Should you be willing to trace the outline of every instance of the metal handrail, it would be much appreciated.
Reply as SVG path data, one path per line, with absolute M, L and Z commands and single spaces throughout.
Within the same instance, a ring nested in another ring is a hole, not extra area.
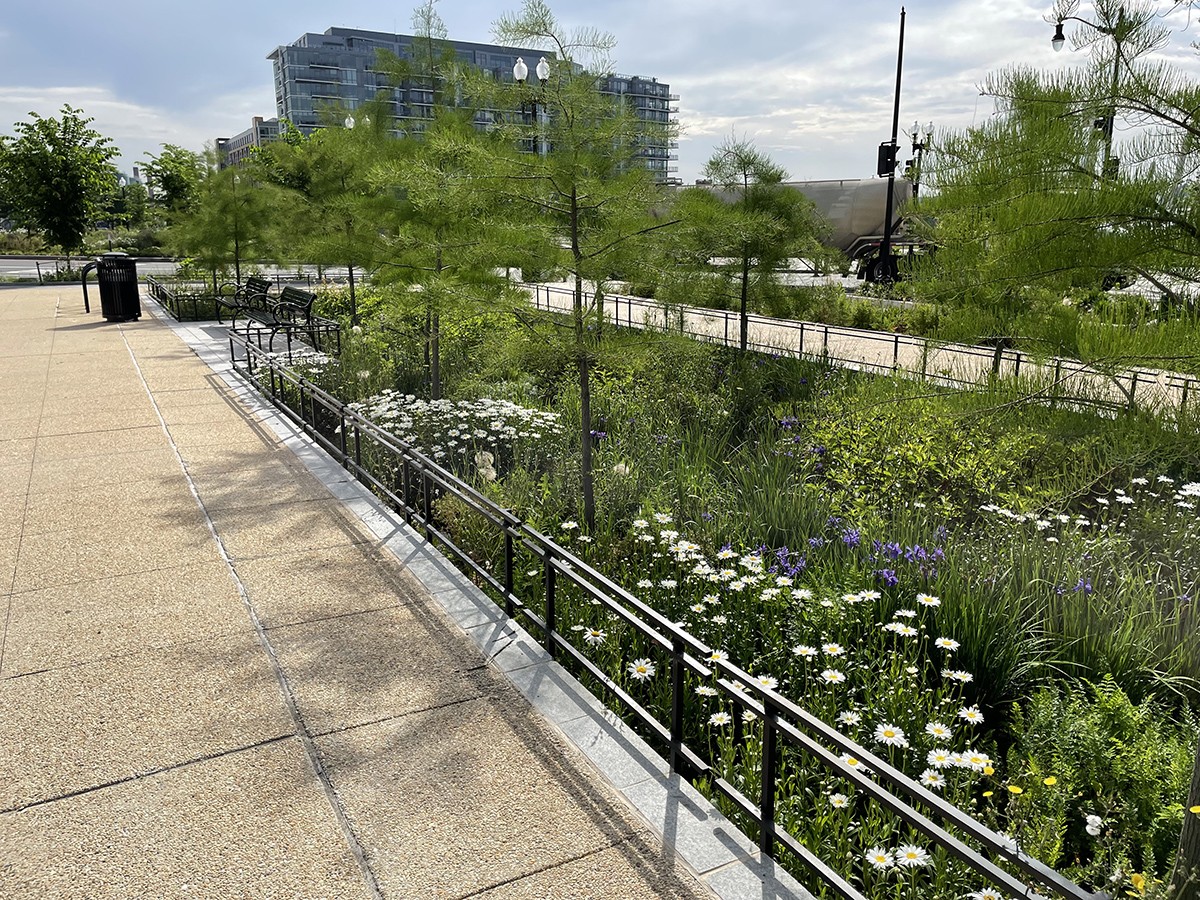
M 898 371 L 901 347 L 920 352 L 923 368 L 920 375 L 923 379 L 949 387 L 964 388 L 975 386 L 979 381 L 957 377 L 947 372 L 928 372 L 929 355 L 935 352 L 950 352 L 965 358 L 990 362 L 989 371 L 998 377 L 1005 368 L 1014 377 L 1020 375 L 1022 367 L 1039 363 L 1021 350 L 983 347 L 952 342 L 934 342 L 915 336 L 796 320 L 780 319 L 753 313 L 747 315 L 748 323 L 781 329 L 798 335 L 797 355 L 811 355 L 854 369 L 892 373 Z M 1139 385 L 1157 384 L 1167 390 L 1181 390 L 1180 409 L 1200 388 L 1200 379 L 1180 373 L 1133 367 L 1118 373 L 1106 373 L 1077 360 L 1051 356 L 1042 365 L 1054 371 L 1053 403 L 1076 402 L 1103 408 L 1134 408 Z M 612 294 L 605 297 L 605 303 L 612 306 L 614 324 L 634 328 L 645 328 L 645 312 L 690 316 L 721 322 L 724 333 L 717 334 L 686 328 L 682 333 L 694 338 L 731 347 L 738 344 L 740 316 L 736 311 L 681 305 L 667 306 L 649 299 Z M 1083 375 L 1108 376 L 1124 395 L 1123 401 L 1105 400 L 1062 392 L 1061 382 Z M 829 337 L 859 340 L 891 351 L 891 364 L 829 353 Z M 573 297 L 572 291 L 551 285 L 523 284 L 533 292 L 535 308 L 561 312 L 550 303 L 551 295 Z M 766 353 L 787 352 L 774 345 L 749 340 L 747 348 Z M 621 306 L 625 306 L 625 320 L 620 319 Z M 635 307 L 642 313 L 635 318 Z
M 1036 882 L 1067 900 L 1106 900 L 1107 894 L 1087 891 L 907 776 L 781 694 L 756 682 L 745 670 L 729 660 L 705 661 L 713 654 L 710 647 L 542 533 L 484 495 L 433 460 L 300 375 L 242 335 L 230 332 L 230 357 L 235 371 L 266 395 L 278 409 L 350 471 L 401 512 L 407 522 L 466 566 L 503 600 L 508 616 L 522 615 L 540 631 L 548 655 L 568 658 L 611 692 L 650 734 L 668 746 L 671 770 L 704 777 L 760 828 L 759 849 L 769 855 L 782 845 L 833 892 L 846 900 L 866 900 L 861 893 L 775 821 L 775 786 L 782 769 L 777 740 L 782 739 L 916 829 L 1011 896 L 1038 898 L 1028 881 Z M 555 600 L 558 581 L 567 580 L 670 656 L 671 721 L 664 724 L 579 650 L 556 627 Z M 723 778 L 684 741 L 683 703 L 685 671 L 705 679 L 716 675 L 719 688 L 736 706 L 753 713 L 764 721 L 762 791 L 756 803 Z M 438 529 L 432 513 L 433 498 L 449 492 L 500 531 L 506 543 L 502 582 Z M 514 591 L 515 547 L 518 543 L 543 562 L 544 616 L 532 611 Z M 363 464 L 363 440 L 372 442 L 398 461 L 399 488 Z M 986 850 L 990 859 L 901 797 L 910 799 Z M 841 762 L 839 750 L 865 762 L 883 784 Z M 287 401 L 288 386 L 299 399 L 299 409 Z M 1006 862 L 1023 874 L 1013 875 L 994 860 Z M 318 408 L 324 411 L 326 427 L 320 426 Z

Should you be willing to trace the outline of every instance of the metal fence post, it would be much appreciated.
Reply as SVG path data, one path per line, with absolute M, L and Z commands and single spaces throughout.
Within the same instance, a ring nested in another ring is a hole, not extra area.
M 1052 410 L 1056 408 L 1056 402 L 1059 391 L 1059 385 L 1061 370 L 1061 359 L 1055 359 L 1055 367 L 1050 404 Z
M 898 369 L 899 336 L 899 334 L 894 335 L 893 362 L 893 370 Z
M 1138 382 L 1138 371 L 1134 369 L 1131 375 L 1131 381 L 1129 395 L 1128 411 L 1131 413 L 1135 411 L 1135 394 Z
M 422 506 L 422 512 L 424 523 L 425 536 L 427 540 L 431 537 L 431 501 L 429 475 L 427 470 L 422 469 L 421 474 Z
M 684 711 L 683 707 L 684 689 L 683 655 L 684 647 L 681 639 L 677 636 L 672 637 L 671 678 L 672 693 L 671 699 L 670 747 L 669 762 L 671 772 L 678 772 L 682 753 L 684 722 Z
M 800 323 L 800 337 L 798 355 L 802 356 L 804 352 L 804 326 L 805 324 L 802 320 Z
M 545 622 L 544 644 L 548 654 L 553 659 L 556 655 L 556 647 L 554 636 L 556 625 L 556 575 L 549 550 L 547 548 L 545 559 L 545 575 L 546 597 Z
M 505 609 L 506 613 L 510 618 L 514 616 L 515 610 L 512 598 L 514 590 L 514 553 L 513 536 L 506 523 L 505 529 L 504 552 L 505 552 L 504 571 Z
M 1015 353 L 1014 378 L 1018 377 L 1019 375 L 1021 361 L 1022 355 L 1018 349 Z
M 772 855 L 774 851 L 775 819 L 775 784 L 778 765 L 777 738 L 777 730 L 773 723 L 774 714 L 768 705 L 764 702 L 764 721 L 760 802 L 761 823 L 759 841 L 760 850 L 767 855 Z

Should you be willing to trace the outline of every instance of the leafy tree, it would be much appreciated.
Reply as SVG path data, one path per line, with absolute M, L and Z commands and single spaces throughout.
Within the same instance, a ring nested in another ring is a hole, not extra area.
M 567 33 L 542 0 L 527 0 L 519 13 L 503 15 L 494 26 L 494 37 L 503 44 L 548 48 L 549 77 L 544 81 L 498 85 L 489 106 L 509 111 L 499 130 L 518 144 L 538 151 L 507 154 L 498 174 L 500 191 L 519 226 L 513 233 L 514 242 L 523 248 L 526 260 L 545 269 L 564 268 L 574 283 L 572 340 L 580 382 L 582 485 L 585 521 L 592 528 L 595 518 L 590 378 L 599 328 L 603 320 L 602 282 L 637 259 L 632 251 L 642 237 L 676 223 L 653 215 L 661 206 L 661 195 L 637 157 L 639 142 L 647 138 L 653 126 L 639 119 L 634 111 L 600 92 L 601 78 L 612 70 L 606 55 L 616 45 L 613 36 L 586 27 Z M 596 288 L 589 298 L 585 281 Z
M 761 295 L 777 282 L 778 273 L 792 257 L 809 257 L 826 255 L 818 240 L 822 227 L 814 206 L 799 190 L 782 185 L 787 172 L 746 140 L 729 138 L 719 146 L 706 165 L 703 173 L 717 191 L 699 188 L 682 191 L 676 213 L 684 220 L 685 251 L 697 268 L 718 273 L 725 281 L 737 283 L 740 314 L 740 350 L 747 350 L 749 305 L 753 294 Z
M 356 272 L 373 271 L 380 242 L 380 218 L 396 205 L 392 194 L 376 190 L 367 176 L 389 139 L 390 117 L 383 103 L 372 103 L 346 116 L 341 123 L 322 128 L 305 137 L 296 132 L 286 140 L 268 145 L 259 152 L 253 171 L 262 179 L 288 189 L 284 194 L 285 207 L 279 217 L 290 255 L 328 265 L 339 265 L 348 267 L 352 323 L 358 324 Z
M 1103 284 L 1117 271 L 1142 276 L 1171 300 L 1182 301 L 1185 286 L 1200 283 L 1200 202 L 1195 175 L 1200 163 L 1200 126 L 1193 113 L 1200 105 L 1200 86 L 1169 65 L 1146 58 L 1166 39 L 1147 3 L 1096 2 L 1097 22 L 1084 25 L 1076 43 L 1093 49 L 1090 61 L 1079 69 L 1053 73 L 1018 67 L 989 76 L 983 90 L 996 100 L 996 114 L 984 124 L 943 138 L 931 162 L 928 182 L 933 189 L 920 200 L 918 212 L 924 222 L 936 222 L 931 235 L 938 248 L 924 274 L 933 288 L 947 298 L 1019 293 L 1026 286 L 1039 285 L 1056 290 Z M 1114 140 L 1114 120 L 1128 127 L 1126 136 Z M 1072 15 L 1073 3 L 1056 8 L 1055 16 Z
M 154 201 L 169 210 L 187 212 L 196 200 L 201 182 L 207 174 L 203 155 L 172 144 L 163 144 L 161 153 L 157 156 L 146 153 L 150 160 L 143 165 L 148 185 L 154 191 Z
M 397 88 L 424 91 L 428 96 L 415 100 L 410 93 L 410 106 L 414 109 L 415 119 L 407 125 L 410 134 L 419 134 L 441 110 L 458 106 L 461 102 L 461 81 L 457 53 L 448 39 L 448 30 L 436 9 L 437 0 L 427 0 L 413 11 L 412 22 L 414 37 L 408 58 L 401 58 L 387 50 L 377 50 L 376 70 L 388 77 Z
M 494 157 L 488 150 L 489 139 L 474 129 L 470 113 L 442 109 L 423 132 L 420 141 L 390 142 L 388 158 L 374 169 L 370 179 L 382 193 L 402 184 L 405 200 L 397 229 L 384 238 L 379 279 L 404 287 L 401 297 L 413 301 L 423 311 L 426 364 L 432 399 L 441 398 L 441 315 L 447 310 L 484 302 L 493 308 L 501 301 L 508 281 L 495 275 L 502 253 L 495 195 L 480 188 L 491 171 Z
M 215 153 L 206 154 L 206 169 L 189 209 L 178 216 L 170 231 L 170 240 L 179 251 L 194 258 L 213 273 L 215 291 L 218 271 L 232 264 L 237 282 L 241 282 L 241 268 L 244 261 L 271 255 L 271 224 L 279 216 L 280 200 L 274 186 L 254 177 L 250 172 L 234 167 L 219 169 Z
M 101 210 L 104 199 L 116 183 L 116 171 L 110 161 L 118 154 L 110 140 L 88 126 L 94 120 L 83 117 L 81 110 L 63 105 L 61 119 L 30 113 L 31 121 L 15 123 L 16 139 L 1 137 L 0 182 L 9 212 L 24 228 L 42 233 L 50 242 L 59 246 L 68 254 L 82 247 L 85 232 Z

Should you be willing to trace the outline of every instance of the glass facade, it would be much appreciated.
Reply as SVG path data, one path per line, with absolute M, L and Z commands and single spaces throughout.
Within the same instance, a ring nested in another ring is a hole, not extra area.
M 309 134 L 320 125 L 322 108 L 340 105 L 351 108 L 374 98 L 379 90 L 390 90 L 396 120 L 419 129 L 421 120 L 432 117 L 433 92 L 406 83 L 393 89 L 384 75 L 373 70 L 377 49 L 387 49 L 401 58 L 411 58 L 414 36 L 336 27 L 331 27 L 322 34 L 306 33 L 290 45 L 280 46 L 268 55 L 273 67 L 277 116 L 293 123 L 302 133 Z M 669 86 L 654 79 L 637 76 L 610 76 L 602 90 L 623 102 L 640 119 L 665 125 L 675 120 L 677 96 L 669 93 Z M 519 56 L 533 69 L 533 61 L 548 53 L 538 50 L 448 40 L 460 60 L 500 80 L 508 80 Z M 639 151 L 639 156 L 660 181 L 673 181 L 674 144 L 664 139 L 650 142 Z M 481 111 L 476 118 L 477 126 L 486 127 L 494 118 L 488 111 Z

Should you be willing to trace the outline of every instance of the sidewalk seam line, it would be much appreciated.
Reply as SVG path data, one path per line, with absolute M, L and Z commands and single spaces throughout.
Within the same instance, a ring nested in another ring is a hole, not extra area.
M 296 736 L 300 739 L 309 765 L 320 784 L 349 849 L 374 900 L 384 900 L 376 878 L 367 861 L 364 850 L 352 828 L 345 810 L 321 759 L 320 755 L 303 719 L 287 678 L 265 628 L 204 503 L 161 412 L 126 336 L 124 326 L 118 325 L 120 333 L 173 452 L 184 475 L 194 499 L 204 516 L 206 525 L 228 570 L 251 620 L 261 645 L 277 680 L 284 701 L 296 727 Z
M 3 629 L 0 633 L 0 673 L 2 673 L 7 644 L 7 632 L 9 628 L 19 565 L 21 548 L 24 542 L 25 528 L 25 519 L 29 512 L 30 495 L 32 487 L 32 478 L 37 459 L 37 444 L 42 422 L 45 417 L 46 396 L 49 389 L 49 380 L 43 388 L 38 418 L 38 433 L 34 437 L 33 456 L 30 461 L 20 533 L 17 539 L 16 552 L 13 561 L 13 571 L 7 594 Z M 57 328 L 52 330 L 50 347 L 46 358 L 46 370 L 48 374 L 52 364 Z M 62 299 L 61 295 L 56 299 L 54 319 L 59 317 Z
M 196 765 L 267 746 L 296 737 L 295 733 L 288 733 L 269 738 L 250 744 L 216 752 L 159 768 L 80 789 L 30 802 L 23 805 L 0 810 L 0 815 L 20 813 L 30 809 L 79 797 L 102 790 Z

